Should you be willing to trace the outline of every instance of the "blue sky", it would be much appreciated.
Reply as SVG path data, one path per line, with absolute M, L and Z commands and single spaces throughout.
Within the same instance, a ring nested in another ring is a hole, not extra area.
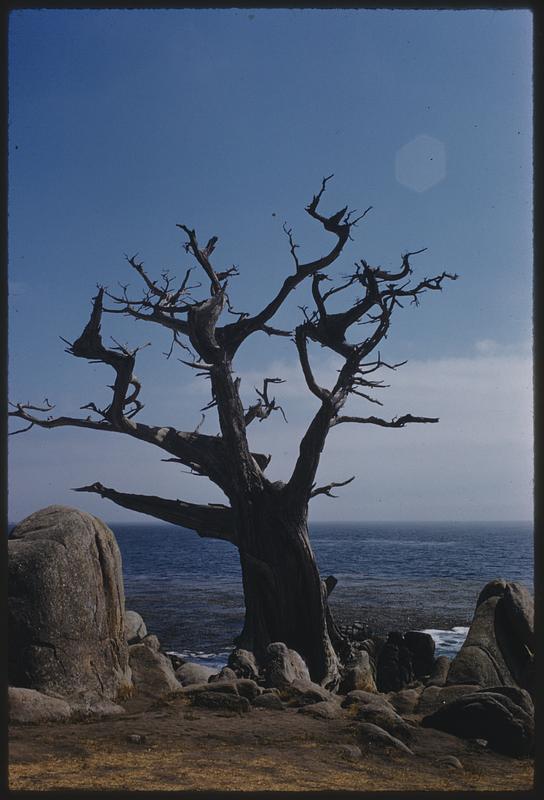
M 190 264 L 177 223 L 194 225 L 202 241 L 217 234 L 216 265 L 237 264 L 242 275 L 231 282 L 231 298 L 237 310 L 258 310 L 292 268 L 282 222 L 291 225 L 303 259 L 323 254 L 331 241 L 303 211 L 324 175 L 335 174 L 324 198 L 325 209 L 372 207 L 331 276 L 341 276 L 359 257 L 388 268 L 398 265 L 402 251 L 429 248 L 412 262 L 420 278 L 446 270 L 460 274 L 460 280 L 398 315 L 383 354 L 410 363 L 392 376 L 383 415 L 407 412 L 440 416 L 441 424 L 394 431 L 363 428 L 331 432 L 319 477 L 326 481 L 358 475 L 337 500 L 315 499 L 312 519 L 529 519 L 532 505 L 531 372 L 532 171 L 531 18 L 530 11 L 246 10 L 17 11 L 10 18 L 9 220 L 10 340 L 10 400 L 55 401 L 59 412 L 75 414 L 83 403 L 106 400 L 110 371 L 66 356 L 59 335 L 73 341 L 85 325 L 96 284 L 137 283 L 122 255 L 138 251 L 151 273 L 166 267 L 181 276 Z M 205 502 L 223 499 L 215 488 L 160 461 L 161 452 L 139 443 L 84 430 L 33 431 L 10 439 L 10 516 L 14 521 L 51 502 L 75 504 L 109 520 L 137 518 L 92 495 L 74 495 L 68 488 L 98 480 L 115 488 Z M 315 408 L 301 381 L 293 345 L 257 334 L 240 352 L 237 363 L 247 403 L 259 376 L 277 374 L 289 380 L 275 392 L 289 418 L 253 424 L 255 447 L 273 454 L 270 475 L 285 478 L 296 454 L 296 443 Z M 136 322 L 107 316 L 103 331 L 132 344 L 154 343 L 140 354 L 136 371 L 144 383 L 142 421 L 195 428 L 207 388 L 187 369 L 160 354 L 170 346 L 167 334 Z M 292 327 L 309 295 L 301 288 L 275 321 Z M 324 353 L 315 353 L 316 369 L 331 382 L 335 366 Z M 213 413 L 206 418 L 205 430 L 217 431 Z M 371 413 L 361 400 L 354 413 Z

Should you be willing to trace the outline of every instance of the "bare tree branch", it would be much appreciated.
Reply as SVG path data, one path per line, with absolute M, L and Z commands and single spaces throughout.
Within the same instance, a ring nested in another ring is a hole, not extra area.
M 224 338 L 231 356 L 245 339 L 253 332 L 263 328 L 275 314 L 289 295 L 301 282 L 315 273 L 331 265 L 338 257 L 342 251 L 349 237 L 350 230 L 357 221 L 349 221 L 349 215 L 345 218 L 346 207 L 328 217 L 321 215 L 317 210 L 327 182 L 333 175 L 323 179 L 320 191 L 313 197 L 311 202 L 306 208 L 307 213 L 322 224 L 325 230 L 334 234 L 337 238 L 337 242 L 327 255 L 305 264 L 300 263 L 296 254 L 297 245 L 294 244 L 290 229 L 286 229 L 290 244 L 291 254 L 295 261 L 296 271 L 286 279 L 273 299 L 262 311 L 255 315 L 223 327 Z
M 295 341 L 301 365 L 307 386 L 315 396 L 322 400 L 326 400 L 330 393 L 325 389 L 317 384 L 310 365 L 307 348 L 306 333 L 306 325 L 301 325 L 296 328 L 295 335 Z
M 349 422 L 353 423 L 372 424 L 392 428 L 401 428 L 410 423 L 438 423 L 440 418 L 418 417 L 407 414 L 389 421 L 373 416 L 368 417 L 344 416 L 335 417 L 331 422 L 331 427 L 340 424 Z
M 95 493 L 114 502 L 122 507 L 149 515 L 162 520 L 194 530 L 202 537 L 222 539 L 237 545 L 235 529 L 231 509 L 222 505 L 200 505 L 178 500 L 171 500 L 153 496 L 124 493 L 105 487 L 99 481 L 90 485 L 76 488 L 73 491 Z
M 191 252 L 206 274 L 209 278 L 211 283 L 211 291 L 212 295 L 221 291 L 221 285 L 218 277 L 209 261 L 209 257 L 212 253 L 215 247 L 217 240 L 216 236 L 211 238 L 204 249 L 200 250 L 196 236 L 196 231 L 183 224 L 176 225 L 188 235 L 188 241 L 185 246 L 186 252 Z
M 356 476 L 352 476 L 352 477 L 344 481 L 340 482 L 332 482 L 329 484 L 313 489 L 310 494 L 310 498 L 323 494 L 329 497 L 333 498 L 337 498 L 337 495 L 332 494 L 331 489 L 341 487 L 347 485 L 353 481 Z
M 265 378 L 263 382 L 263 388 L 260 392 L 255 386 L 255 390 L 259 398 L 255 404 L 249 407 L 245 415 L 245 422 L 246 428 L 255 419 L 262 421 L 268 418 L 273 411 L 280 411 L 285 421 L 287 421 L 283 408 L 276 404 L 275 398 L 269 398 L 268 393 L 268 385 L 284 383 L 285 381 L 279 378 Z

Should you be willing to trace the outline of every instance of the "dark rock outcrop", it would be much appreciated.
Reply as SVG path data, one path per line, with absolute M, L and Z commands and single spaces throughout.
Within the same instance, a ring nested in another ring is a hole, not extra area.
M 421 724 L 425 727 L 435 728 L 463 738 L 487 740 L 489 747 L 496 752 L 512 756 L 526 756 L 532 752 L 534 744 L 534 718 L 519 705 L 503 693 L 487 691 L 481 691 L 468 694 L 456 700 L 423 719 Z
M 442 687 L 436 686 L 426 686 L 420 696 L 418 704 L 416 707 L 416 713 L 420 715 L 429 715 L 442 708 L 454 701 L 466 695 L 474 692 L 475 688 L 473 684 L 467 685 L 462 684 Z
M 533 692 L 534 611 L 532 597 L 524 587 L 516 583 L 508 583 L 503 580 L 495 580 L 486 585 L 479 596 L 473 620 L 466 640 L 458 654 L 452 661 L 447 678 L 447 684 L 472 683 L 484 688 L 499 685 L 520 687 Z
M 398 632 L 391 632 L 386 642 L 379 652 L 377 659 L 377 687 L 380 692 L 398 691 L 411 683 L 414 679 L 414 675 L 412 663 L 412 655 L 402 634 Z
M 516 687 L 498 686 L 479 690 L 481 693 L 486 692 L 503 695 L 507 697 L 523 709 L 529 716 L 534 716 L 535 711 L 533 702 L 531 696 L 527 691 Z
M 96 517 L 73 508 L 54 505 L 30 515 L 13 530 L 8 541 L 8 584 L 9 682 L 14 686 L 34 689 L 74 701 L 86 702 L 89 698 L 113 700 L 132 686 L 124 628 L 125 622 L 124 596 L 120 552 L 110 529 Z
M 415 678 L 420 678 L 430 675 L 434 665 L 435 643 L 431 635 L 420 631 L 407 631 L 404 635 L 404 641 L 411 654 L 412 665 Z

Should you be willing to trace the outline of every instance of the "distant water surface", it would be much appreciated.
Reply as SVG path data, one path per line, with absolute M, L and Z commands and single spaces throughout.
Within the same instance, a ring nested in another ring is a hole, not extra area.
M 365 622 L 377 633 L 409 629 L 428 630 L 436 640 L 438 654 L 454 654 L 465 638 L 479 592 L 488 581 L 498 577 L 518 581 L 533 589 L 533 529 L 531 523 L 480 522 L 474 523 L 315 523 L 311 525 L 311 541 L 322 576 L 333 575 L 339 580 L 329 600 L 336 620 L 341 623 Z M 199 538 L 194 532 L 166 524 L 111 524 L 122 552 L 127 607 L 141 613 L 150 632 L 157 634 L 164 648 L 212 665 L 223 664 L 243 623 L 244 607 L 238 551 L 227 542 Z

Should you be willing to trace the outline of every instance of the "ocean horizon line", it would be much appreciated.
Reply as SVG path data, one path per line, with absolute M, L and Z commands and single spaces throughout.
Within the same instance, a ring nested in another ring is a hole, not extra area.
M 319 520 L 309 521 L 309 527 L 316 525 L 354 525 L 358 524 L 373 525 L 410 525 L 414 524 L 421 525 L 445 524 L 460 525 L 509 525 L 513 524 L 526 525 L 534 525 L 534 519 L 470 519 L 465 520 L 445 519 L 428 520 L 414 519 L 404 519 L 400 520 L 390 519 L 352 519 L 348 520 Z M 117 525 L 131 525 L 138 526 L 151 525 L 168 527 L 178 527 L 184 530 L 189 530 L 193 529 L 168 522 L 154 519 L 150 516 L 149 520 L 134 520 L 128 519 L 111 521 L 103 520 L 108 527 L 113 527 Z M 26 517 L 35 512 L 31 512 L 17 521 L 8 520 L 7 526 L 11 528 L 23 521 Z

